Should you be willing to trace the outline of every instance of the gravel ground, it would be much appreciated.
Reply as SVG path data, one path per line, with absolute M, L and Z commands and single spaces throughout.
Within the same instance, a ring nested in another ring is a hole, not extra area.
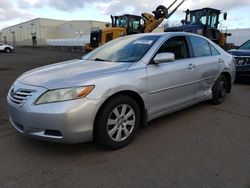
M 18 48 L 15 53 L 11 54 L 0 53 L 0 95 L 1 99 L 0 104 L 0 187 L 110 187 L 165 187 L 171 187 L 234 188 L 250 188 L 250 83 L 235 83 L 231 94 L 227 96 L 226 101 L 218 106 L 214 106 L 207 102 L 202 103 L 175 113 L 157 119 L 150 122 L 148 127 L 142 127 L 133 142 L 125 148 L 115 151 L 107 151 L 91 143 L 68 145 L 51 143 L 25 138 L 17 134 L 8 121 L 6 109 L 6 94 L 12 82 L 22 73 L 35 67 L 80 57 L 83 53 L 75 52 L 62 52 L 54 50 L 42 49 Z

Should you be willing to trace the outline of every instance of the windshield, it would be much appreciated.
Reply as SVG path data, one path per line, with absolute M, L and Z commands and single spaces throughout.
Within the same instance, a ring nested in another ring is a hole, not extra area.
M 119 27 L 128 27 L 128 18 L 126 17 L 119 17 L 121 18 L 117 18 L 116 22 L 116 26 Z
M 211 13 L 208 18 L 208 25 L 213 28 L 217 28 L 218 24 L 218 14 L 214 13 Z
M 87 60 L 100 61 L 121 62 L 135 62 L 140 60 L 147 52 L 150 49 L 160 36 L 157 35 L 143 36 L 138 37 L 137 35 L 132 35 L 134 36 L 124 37 L 120 38 L 116 40 L 114 40 L 100 47 L 83 57 L 83 59 Z
M 187 21 L 191 23 L 200 23 L 204 25 L 206 25 L 207 18 L 206 14 L 202 12 L 203 13 L 197 12 L 189 12 L 191 13 L 187 14 Z
M 250 49 L 250 40 L 246 42 L 241 46 L 240 45 L 239 49 Z

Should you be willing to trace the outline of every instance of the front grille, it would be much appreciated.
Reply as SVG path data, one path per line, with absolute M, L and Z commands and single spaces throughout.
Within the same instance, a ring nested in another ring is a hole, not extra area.
M 56 130 L 45 130 L 44 135 L 51 136 L 62 137 L 62 135 L 60 131 Z
M 234 57 L 236 61 L 236 65 L 242 65 L 242 66 L 246 65 L 250 65 L 250 56 L 239 56 L 237 57 L 238 56 Z
M 8 96 L 11 102 L 19 106 L 22 106 L 24 102 L 28 100 L 28 98 L 32 96 L 34 92 L 37 92 L 34 90 L 26 89 L 22 89 L 22 88 L 17 90 L 16 92 L 14 89 L 15 88 L 12 88 L 9 93 Z

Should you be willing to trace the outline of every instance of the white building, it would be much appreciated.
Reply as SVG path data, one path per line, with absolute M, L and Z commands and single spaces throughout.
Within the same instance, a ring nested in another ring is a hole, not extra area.
M 229 31 L 227 32 L 232 34 L 232 36 L 228 37 L 227 40 L 228 43 L 233 43 L 238 46 L 242 44 L 248 40 L 250 39 L 250 28 L 248 29 L 233 29 L 227 30 Z
M 47 41 L 52 40 L 59 40 L 67 39 L 67 40 L 80 38 L 89 36 L 91 29 L 95 28 L 99 28 L 101 29 L 105 27 L 106 22 L 90 21 L 70 21 L 58 20 L 42 18 L 38 18 L 33 20 L 32 20 L 2 29 L 0 32 L 0 41 L 2 42 L 11 44 L 15 46 L 43 46 L 47 45 Z

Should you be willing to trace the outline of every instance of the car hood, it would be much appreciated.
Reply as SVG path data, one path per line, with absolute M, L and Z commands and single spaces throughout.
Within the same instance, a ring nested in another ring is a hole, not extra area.
M 250 56 L 250 50 L 244 49 L 233 49 L 235 50 L 230 50 L 229 53 L 235 56 Z
M 5 47 L 9 47 L 12 48 L 14 47 L 8 44 L 4 44 Z
M 32 70 L 25 73 L 18 78 L 17 81 L 27 84 L 36 86 L 40 86 L 45 87 L 49 89 L 61 88 L 68 87 L 81 86 L 81 84 L 87 81 L 90 81 L 98 77 L 101 77 L 110 74 L 118 72 L 127 70 L 130 64 L 128 63 L 122 63 L 104 62 L 98 61 L 76 60 L 72 60 L 64 62 L 50 65 L 35 69 Z

